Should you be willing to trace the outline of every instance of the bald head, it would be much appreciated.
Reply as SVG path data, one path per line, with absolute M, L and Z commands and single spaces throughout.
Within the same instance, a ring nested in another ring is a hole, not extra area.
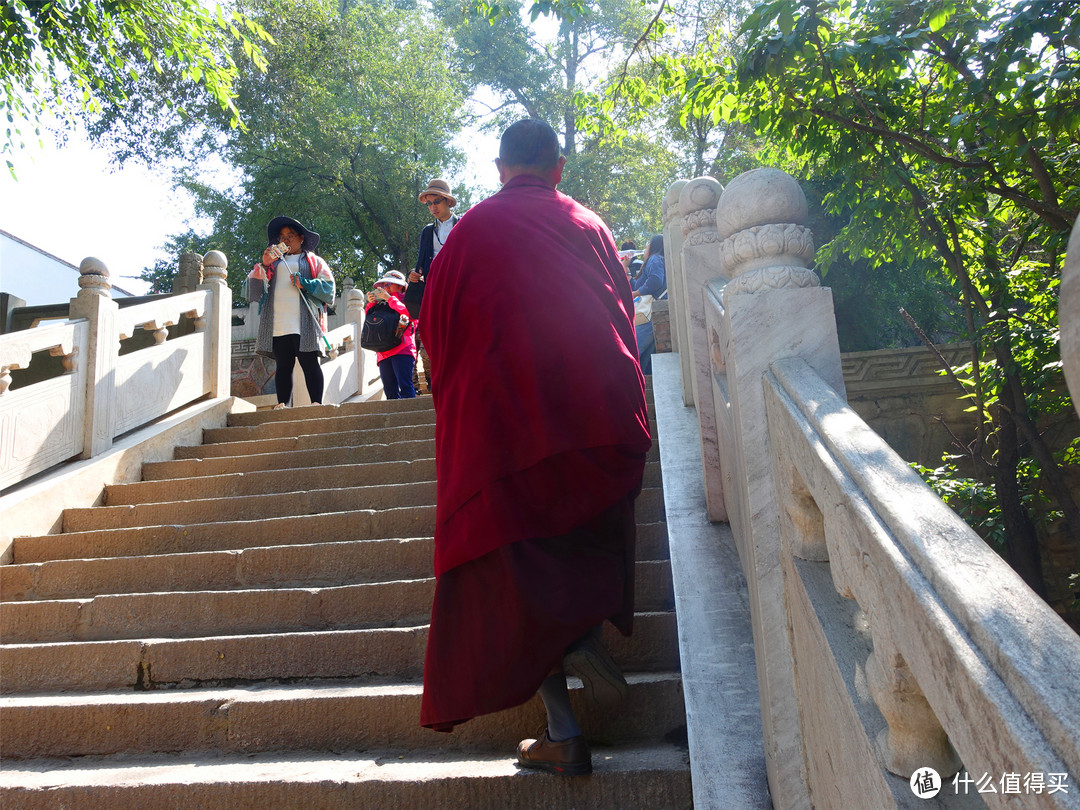
M 504 183 L 512 177 L 522 174 L 531 174 L 546 180 L 553 186 L 560 182 L 565 159 L 560 154 L 558 136 L 546 122 L 536 119 L 523 119 L 513 124 L 505 130 L 501 138 L 498 165 L 500 173 L 500 180 Z

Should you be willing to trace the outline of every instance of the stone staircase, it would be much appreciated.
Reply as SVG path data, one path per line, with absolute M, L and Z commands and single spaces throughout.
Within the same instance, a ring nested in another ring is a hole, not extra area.
M 268 808 L 395 807 L 514 808 L 518 807 L 673 808 L 692 805 L 685 741 L 685 719 L 657 449 L 652 449 L 639 509 L 636 634 L 627 640 L 609 627 L 606 642 L 630 681 L 630 696 L 613 718 L 588 707 L 577 679 L 569 679 L 575 708 L 594 749 L 594 775 L 571 780 L 518 769 L 512 760 L 516 743 L 543 725 L 543 707 L 536 698 L 521 707 L 471 721 L 448 736 L 418 727 L 426 627 L 434 584 L 431 572 L 435 487 L 433 416 L 429 398 L 232 415 L 228 427 L 206 431 L 203 446 L 175 448 L 175 460 L 144 465 L 142 482 L 107 487 L 104 506 L 64 511 L 63 534 L 16 539 L 14 564 L 0 566 L 0 804 L 7 810 L 19 808 Z

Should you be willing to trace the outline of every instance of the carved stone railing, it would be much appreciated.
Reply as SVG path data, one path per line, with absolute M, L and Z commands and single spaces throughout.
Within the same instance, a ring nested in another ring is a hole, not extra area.
M 81 263 L 78 296 L 70 300 L 67 322 L 0 335 L 0 488 L 9 486 L 72 457 L 91 458 L 111 448 L 114 438 L 202 397 L 226 397 L 229 393 L 229 294 L 225 282 L 226 256 L 212 252 L 206 256 L 205 280 L 197 291 L 120 309 L 112 298 L 108 268 L 92 257 Z M 63 357 L 60 375 L 12 388 L 12 372 L 28 369 L 36 352 Z M 151 336 L 148 347 L 122 353 L 120 344 L 138 331 Z M 170 332 L 186 315 L 191 324 L 170 339 Z
M 237 307 L 232 308 L 232 341 L 253 340 L 257 337 L 258 329 L 258 302 L 249 302 L 247 306 Z M 355 283 L 352 278 L 347 278 L 343 283 L 340 293 L 336 299 L 332 308 L 333 312 L 328 316 L 328 326 L 332 330 L 349 323 L 348 304 L 350 294 L 355 288 Z
M 361 349 L 359 341 L 364 318 L 365 298 L 362 292 L 348 284 L 339 302 L 344 302 L 343 324 L 327 333 L 327 339 L 332 347 L 329 360 L 323 363 L 324 387 L 323 401 L 327 404 L 341 403 L 354 396 L 367 397 L 382 389 L 374 352 Z M 307 396 L 306 386 L 302 383 L 302 373 L 297 362 L 294 372 L 295 377 L 293 388 L 294 404 L 306 404 Z
M 668 259 L 684 295 L 671 301 L 673 323 L 686 322 L 688 337 L 677 337 L 684 375 L 689 373 L 701 438 L 707 512 L 715 520 L 727 517 L 746 579 L 754 641 L 769 787 L 775 808 L 916 807 L 931 769 L 938 773 L 938 806 L 1080 807 L 1080 639 L 979 537 L 956 516 L 846 403 L 831 295 L 810 269 L 814 250 L 802 191 L 794 180 L 778 170 L 759 169 L 732 180 L 709 212 L 706 190 L 716 182 L 699 178 L 678 188 L 687 241 Z M 718 736 L 690 729 L 692 763 L 696 739 L 723 746 Z M 690 245 L 692 233 L 712 224 L 715 236 Z M 688 699 L 688 723 L 707 716 Z M 1069 258 L 1079 275 L 1080 259 Z

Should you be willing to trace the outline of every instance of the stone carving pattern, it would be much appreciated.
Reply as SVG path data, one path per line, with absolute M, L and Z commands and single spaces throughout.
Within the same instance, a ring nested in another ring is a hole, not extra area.
M 7 486 L 74 456 L 81 450 L 84 401 L 82 395 L 86 379 L 81 375 L 72 373 L 17 390 L 8 395 L 9 403 L 0 407 L 0 487 Z
M 820 286 L 820 280 L 810 269 L 787 266 L 778 266 L 758 269 L 732 279 L 724 288 L 724 296 L 739 294 L 750 294 L 769 289 L 796 288 L 804 288 Z
M 684 246 L 695 246 L 711 244 L 715 244 L 720 241 L 719 237 L 715 230 L 709 229 L 700 229 L 691 232 L 685 239 Z
M 812 232 L 803 226 L 788 223 L 757 226 L 739 231 L 722 242 L 720 249 L 722 266 L 726 275 L 730 278 L 739 275 L 739 267 L 754 261 L 774 257 L 794 257 L 800 260 L 801 266 L 807 266 L 812 261 L 815 251 Z
M 850 383 L 866 382 L 871 383 L 895 380 L 913 380 L 917 378 L 931 378 L 944 381 L 940 374 L 941 368 L 940 361 L 928 351 L 899 350 L 894 352 L 867 353 L 861 356 L 842 356 L 842 366 L 845 382 Z M 960 365 L 970 357 L 970 346 L 966 345 L 937 346 L 950 366 Z
M 693 231 L 706 228 L 715 227 L 716 213 L 715 208 L 697 210 L 683 216 L 682 232 L 684 236 L 689 236 Z

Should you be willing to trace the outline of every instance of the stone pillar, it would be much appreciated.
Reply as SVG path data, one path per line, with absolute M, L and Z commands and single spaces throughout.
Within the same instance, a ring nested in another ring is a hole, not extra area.
M 799 183 L 777 169 L 758 169 L 736 177 L 724 191 L 717 206 L 716 225 L 723 276 L 728 280 L 710 290 L 712 306 L 720 315 L 710 332 L 712 361 L 718 377 L 717 391 L 730 415 L 730 435 L 725 434 L 724 462 L 732 471 L 726 496 L 733 530 L 747 580 L 753 626 L 768 775 L 773 802 L 777 808 L 809 808 L 798 707 L 794 691 L 793 653 L 788 624 L 780 554 L 780 503 L 776 489 L 791 483 L 774 481 L 762 381 L 774 361 L 792 356 L 804 359 L 843 396 L 844 390 L 831 294 L 808 268 L 814 252 L 811 232 L 803 226 L 808 211 Z
M 687 344 L 685 310 L 685 298 L 681 264 L 681 254 L 683 241 L 682 230 L 682 219 L 678 203 L 680 192 L 688 181 L 679 179 L 670 186 L 662 203 L 662 212 L 666 276 L 668 287 L 669 313 L 671 344 L 671 352 L 681 352 Z M 684 372 L 684 405 L 692 404 L 689 376 Z
M 227 284 L 227 258 L 222 252 L 214 250 L 207 253 L 200 261 L 202 282 L 197 288 L 211 291 L 212 297 L 208 307 L 213 311 L 205 312 L 204 317 L 208 331 L 209 353 L 207 365 L 208 389 L 212 398 L 230 396 L 231 379 L 232 315 L 231 292 Z M 198 254 L 184 254 L 182 261 L 186 258 Z
M 1059 316 L 1060 334 L 1060 348 L 1065 376 L 1076 410 L 1080 415 L 1080 218 L 1079 216 L 1072 230 L 1068 245 L 1066 261 L 1060 288 Z
M 365 364 L 368 354 L 360 348 L 360 335 L 364 320 L 366 297 L 363 291 L 353 285 L 347 289 L 345 294 L 346 308 L 346 323 L 352 325 L 354 337 L 347 340 L 351 344 L 348 349 L 356 353 L 357 393 L 362 394 L 364 390 L 366 372 Z
M 717 251 L 716 206 L 723 191 L 721 184 L 713 178 L 701 177 L 687 182 L 680 191 L 679 206 L 682 217 L 681 282 L 684 301 L 680 307 L 679 318 L 685 320 L 687 337 L 680 354 L 684 378 L 684 398 L 689 378 L 693 403 L 696 407 L 701 436 L 704 484 L 709 517 L 711 521 L 726 521 L 728 516 L 724 498 L 720 453 L 712 385 L 712 372 L 706 325 L 704 292 L 708 283 L 720 276 L 720 265 Z
M 111 447 L 115 432 L 116 418 L 115 398 L 116 394 L 115 368 L 119 350 L 117 319 L 118 306 L 111 296 L 111 285 L 107 268 L 100 260 L 88 256 L 80 264 L 79 293 L 69 303 L 69 319 L 87 319 L 89 326 L 86 354 L 87 383 L 83 431 L 83 449 L 80 458 L 88 458 L 98 455 Z
M 179 262 L 179 267 L 172 286 L 172 294 L 178 294 L 192 292 L 199 288 L 203 281 L 203 257 L 196 253 L 186 252 L 181 255 Z
M 4 292 L 0 292 L 0 334 L 5 334 L 11 332 L 12 320 L 12 314 L 14 310 L 26 306 L 26 301 L 12 294 Z

